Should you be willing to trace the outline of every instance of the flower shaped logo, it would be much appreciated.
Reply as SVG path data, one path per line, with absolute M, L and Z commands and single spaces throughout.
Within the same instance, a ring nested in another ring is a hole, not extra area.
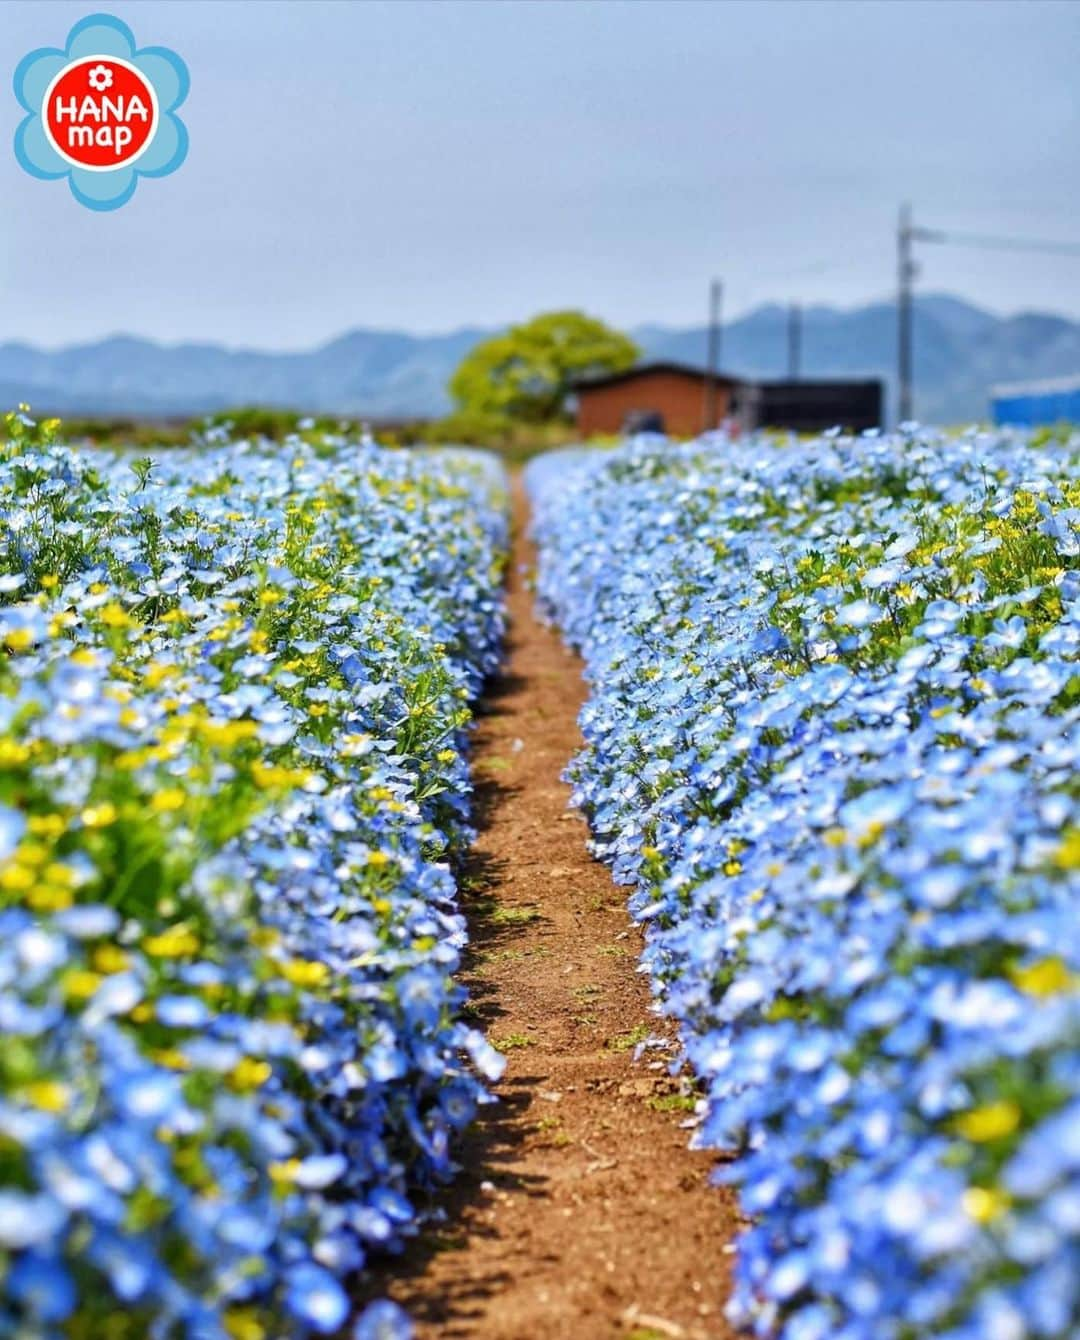
M 99 64 L 90 69 L 88 79 L 90 85 L 94 90 L 103 91 L 109 88 L 113 82 L 113 74 L 106 66 Z
M 190 81 L 185 63 L 167 47 L 137 48 L 132 30 L 113 16 L 98 13 L 82 20 L 70 30 L 65 48 L 38 48 L 19 63 L 14 76 L 15 95 L 27 114 L 15 132 L 15 158 L 28 173 L 42 179 L 67 178 L 73 195 L 83 206 L 100 211 L 116 209 L 133 196 L 139 176 L 163 177 L 179 167 L 187 154 L 187 129 L 175 113 L 187 95 Z

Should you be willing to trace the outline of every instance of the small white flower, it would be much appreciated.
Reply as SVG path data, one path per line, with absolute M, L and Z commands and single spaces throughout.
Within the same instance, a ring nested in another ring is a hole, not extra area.
M 113 72 L 105 66 L 100 64 L 90 68 L 88 76 L 90 87 L 100 92 L 111 88 L 113 81 Z

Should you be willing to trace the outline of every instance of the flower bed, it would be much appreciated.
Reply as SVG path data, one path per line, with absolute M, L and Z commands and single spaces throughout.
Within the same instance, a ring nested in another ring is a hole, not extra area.
M 466 936 L 448 860 L 467 842 L 465 742 L 471 698 L 495 663 L 503 624 L 499 588 L 506 536 L 501 474 L 490 458 L 464 453 L 394 453 L 357 441 L 291 439 L 282 449 L 215 443 L 150 463 L 68 450 L 22 415 L 9 417 L 0 462 L 0 758 L 0 1331 L 7 1334 L 141 1340 L 148 1336 L 245 1340 L 336 1331 L 350 1312 L 343 1281 L 373 1249 L 393 1247 L 415 1222 L 414 1194 L 451 1174 L 451 1134 L 467 1122 L 500 1058 L 457 1017 L 462 993 L 451 981 Z
M 682 446 L 642 438 L 610 453 L 540 459 L 529 473 L 540 549 L 539 598 L 586 658 L 592 693 L 581 718 L 587 746 L 571 770 L 599 852 L 634 889 L 631 908 L 647 926 L 645 961 L 664 1009 L 680 1019 L 687 1056 L 703 1087 L 699 1141 L 733 1156 L 719 1175 L 737 1184 L 752 1225 L 742 1238 L 733 1319 L 788 1340 L 1015 1340 L 1080 1334 L 1080 896 L 1077 761 L 1080 754 L 1080 441 L 1039 445 L 1018 434 L 914 435 L 791 442 L 707 440 Z

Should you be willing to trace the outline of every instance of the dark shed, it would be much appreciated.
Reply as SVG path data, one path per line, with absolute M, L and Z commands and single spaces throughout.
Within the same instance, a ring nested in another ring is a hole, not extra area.
M 752 384 L 748 394 L 751 423 L 758 427 L 773 427 L 808 433 L 819 432 L 838 426 L 851 431 L 859 431 L 882 426 L 883 385 L 877 378 L 857 381 L 822 380 L 768 381 Z

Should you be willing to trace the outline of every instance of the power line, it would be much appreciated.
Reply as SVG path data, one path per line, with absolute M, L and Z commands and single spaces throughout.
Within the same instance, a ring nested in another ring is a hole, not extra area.
M 918 269 L 913 256 L 914 242 L 1065 255 L 1080 256 L 1080 242 L 945 231 L 917 226 L 912 222 L 910 206 L 905 204 L 900 211 L 897 233 L 898 282 L 897 327 L 898 420 L 902 422 L 911 418 L 913 410 L 913 285 Z
M 1080 255 L 1080 242 L 1025 238 L 949 232 L 921 227 L 911 227 L 910 232 L 912 240 L 921 242 L 997 249 L 1035 251 L 1066 255 Z

